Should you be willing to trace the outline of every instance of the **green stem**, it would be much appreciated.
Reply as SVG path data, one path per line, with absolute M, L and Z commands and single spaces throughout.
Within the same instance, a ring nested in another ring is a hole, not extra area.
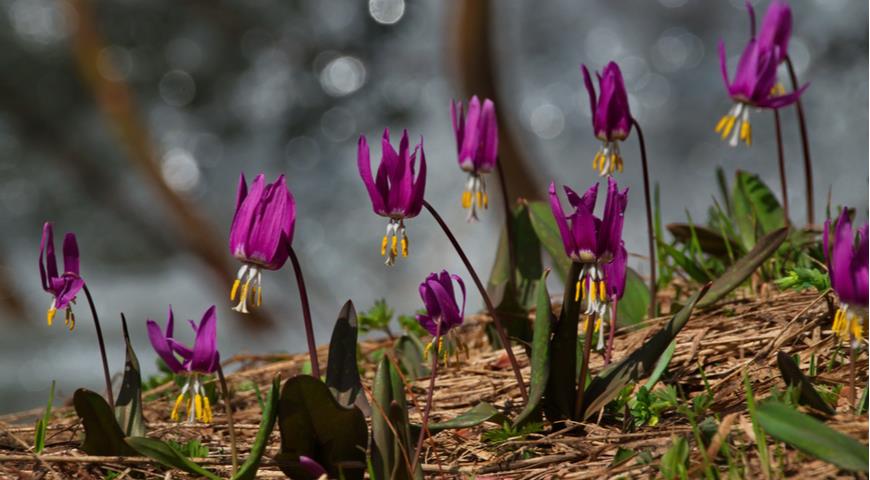
M 309 302 L 306 288 L 300 264 L 292 246 L 288 246 L 289 255 L 297 282 L 303 313 L 303 318 L 312 370 L 312 374 L 315 378 L 320 379 L 320 371 L 314 334 Z
M 590 357 L 592 342 L 592 337 L 594 334 L 594 329 L 597 315 L 593 313 L 592 315 L 586 317 L 587 324 L 584 336 L 584 345 L 577 388 L 576 401 L 574 411 L 574 419 L 580 421 L 580 417 L 583 412 L 584 407 L 583 403 L 586 383 L 585 381 L 588 373 L 588 366 Z
M 435 352 L 433 352 L 432 364 L 429 384 L 423 413 L 420 433 L 414 455 L 414 458 L 410 472 L 415 472 L 422 450 L 424 440 L 427 432 L 436 378 L 437 373 L 441 326 L 441 319 L 439 319 L 436 325 L 436 333 L 433 342 L 434 348 L 430 349 Z
M 114 399 L 113 395 L 111 377 L 108 364 L 106 350 L 100 323 L 93 299 L 86 283 L 83 283 L 83 290 L 85 293 L 91 311 L 92 317 L 94 321 L 96 333 L 98 341 L 106 386 L 106 393 L 109 406 L 114 412 Z
M 775 130 L 775 135 L 777 144 L 778 160 L 779 173 L 781 186 L 781 192 L 783 204 L 783 212 L 786 226 L 790 224 L 789 206 L 787 185 L 784 155 L 784 149 L 782 137 L 780 116 L 778 110 L 774 108 Z
M 225 409 L 227 417 L 227 421 L 230 438 L 231 457 L 232 467 L 232 476 L 235 476 L 238 469 L 237 439 L 234 426 L 233 414 L 230 400 L 230 396 L 225 377 L 221 366 L 218 363 L 217 371 L 224 401 Z
M 646 151 L 645 142 L 642 130 L 636 119 L 632 118 L 632 123 L 637 131 L 642 163 L 642 170 L 644 185 L 644 192 L 646 215 L 647 219 L 649 262 L 650 268 L 650 302 L 648 312 L 649 319 L 656 317 L 656 294 L 657 290 L 656 279 L 656 256 L 654 228 L 650 192 L 649 171 Z
M 806 125 L 806 121 L 801 99 L 796 100 L 796 108 L 799 124 L 803 154 L 806 185 L 807 217 L 809 225 L 814 225 L 814 203 L 813 170 L 810 154 L 809 139 Z M 788 69 L 793 91 L 799 89 L 797 76 L 791 58 L 786 54 L 785 61 Z

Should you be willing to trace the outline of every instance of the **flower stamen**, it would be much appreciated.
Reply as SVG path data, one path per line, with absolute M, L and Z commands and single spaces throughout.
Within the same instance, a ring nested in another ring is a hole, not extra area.
M 488 195 L 486 191 L 485 179 L 477 172 L 471 172 L 466 183 L 462 198 L 462 205 L 464 209 L 470 209 L 467 218 L 469 222 L 478 220 L 477 209 L 488 209 Z
M 262 290 L 261 281 L 262 277 L 259 267 L 249 264 L 244 264 L 240 269 L 234 282 L 230 295 L 231 301 L 235 301 L 238 292 L 238 304 L 232 309 L 241 313 L 249 313 L 247 306 L 249 301 L 256 307 L 260 306 L 262 302 Z

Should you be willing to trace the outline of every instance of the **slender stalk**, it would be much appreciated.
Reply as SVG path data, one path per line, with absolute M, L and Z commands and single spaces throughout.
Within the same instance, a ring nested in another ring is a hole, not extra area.
M 609 329 L 609 335 L 607 344 L 605 352 L 605 366 L 610 364 L 612 353 L 616 327 L 617 307 L 618 302 L 616 298 L 612 298 L 612 304 L 611 315 Z
M 636 119 L 632 118 L 632 123 L 637 131 L 641 154 L 645 204 L 647 221 L 649 260 L 650 268 L 650 302 L 648 312 L 649 319 L 655 317 L 656 313 L 656 293 L 657 289 L 656 280 L 656 259 L 654 228 L 650 192 L 649 171 L 644 136 L 641 128 Z
M 114 410 L 114 399 L 110 373 L 107 359 L 106 350 L 101 327 L 98 316 L 92 296 L 87 286 L 87 283 L 83 283 L 83 287 L 91 312 L 94 322 L 101 356 L 106 386 L 106 394 L 108 403 L 111 409 Z
M 230 401 L 230 396 L 225 377 L 222 368 L 218 362 L 217 371 L 224 401 L 225 409 L 227 417 L 227 421 L 230 438 L 231 457 L 232 465 L 232 476 L 235 476 L 238 469 L 237 437 L 235 432 L 232 408 Z
M 807 130 L 805 116 L 801 99 L 796 100 L 796 110 L 799 123 L 804 162 L 804 166 L 806 186 L 807 213 L 808 225 L 814 225 L 814 205 L 813 172 L 810 154 L 809 140 Z M 799 89 L 797 76 L 790 56 L 786 55 L 785 60 L 788 69 L 793 91 Z
M 577 391 L 574 415 L 575 420 L 580 420 L 580 416 L 583 408 L 583 404 L 585 389 L 585 381 L 588 371 L 589 358 L 591 353 L 592 337 L 594 334 L 595 323 L 597 320 L 595 313 L 586 317 L 587 324 L 584 336 L 584 346 L 580 369 L 579 378 L 577 385 Z
M 520 392 L 524 402 L 528 402 L 528 396 L 521 372 L 517 361 L 511 347 L 509 339 L 499 318 L 496 314 L 495 308 L 480 279 L 463 250 L 449 228 L 441 217 L 428 201 L 424 200 L 423 205 L 429 212 L 440 226 L 450 241 L 466 267 L 484 301 L 489 314 L 493 319 L 495 327 L 501 343 L 507 354 L 517 381 Z
M 502 196 L 502 201 L 505 212 L 505 220 L 510 271 L 509 279 L 509 283 L 514 284 L 517 265 L 516 254 L 514 242 L 515 242 L 513 230 L 513 216 L 507 188 L 507 184 L 502 166 L 499 158 L 496 163 Z
M 416 471 L 416 467 L 422 452 L 423 443 L 427 432 L 437 372 L 440 341 L 441 323 L 441 319 L 439 319 L 436 325 L 436 334 L 433 339 L 434 349 L 434 353 L 432 356 L 432 364 L 429 385 L 427 392 L 426 401 L 422 416 L 421 428 L 417 444 L 414 455 L 412 466 L 410 470 L 412 472 Z
M 784 156 L 784 150 L 782 138 L 780 115 L 777 109 L 774 109 L 775 129 L 776 143 L 777 141 L 778 161 L 779 172 L 781 187 L 781 192 L 783 204 L 783 211 L 786 225 L 790 224 L 789 206 Z
M 850 331 L 849 336 L 849 345 L 850 367 L 850 384 L 849 401 L 850 411 L 856 408 L 856 369 L 855 365 L 856 361 L 856 354 L 853 342 L 854 342 L 854 337 L 851 332 L 851 326 L 847 325 Z
M 300 264 L 294 250 L 291 244 L 288 248 L 289 257 L 292 263 L 298 287 L 303 313 L 304 323 L 313 377 L 320 379 L 320 371 L 314 334 L 309 302 L 306 288 Z

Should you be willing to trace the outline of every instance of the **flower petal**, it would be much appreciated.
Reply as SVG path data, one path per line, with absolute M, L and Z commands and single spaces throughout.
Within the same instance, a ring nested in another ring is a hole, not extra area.
M 204 373 L 212 373 L 214 366 L 214 358 L 217 353 L 216 338 L 216 323 L 217 319 L 215 311 L 215 307 L 213 304 L 204 314 L 199 324 L 193 350 L 193 355 L 190 365 L 191 370 Z
M 51 287 L 50 283 L 50 279 L 58 277 L 56 258 L 54 250 L 53 233 L 53 228 L 51 222 L 45 222 L 43 228 L 42 236 L 40 244 L 39 264 L 40 268 L 40 276 L 42 281 L 43 289 L 49 292 Z
M 265 188 L 265 179 L 263 174 L 259 174 L 255 178 L 251 185 L 250 190 L 235 212 L 231 227 L 229 243 L 231 252 L 235 257 L 243 260 L 249 258 L 247 245 L 256 212 L 264 192 Z
M 147 329 L 150 341 L 155 351 L 173 373 L 178 373 L 184 370 L 181 364 L 173 354 L 173 350 L 167 338 L 163 334 L 155 321 L 149 319 L 147 322 Z
M 373 210 L 378 214 L 384 214 L 385 210 L 384 199 L 381 195 L 373 179 L 371 170 L 370 157 L 370 150 L 365 136 L 361 135 L 358 141 L 358 167 L 360 175 L 367 190 L 373 206 Z
M 65 273 L 72 273 L 76 275 L 80 273 L 79 266 L 79 252 L 75 234 L 71 233 L 67 233 L 64 238 L 63 246 L 64 262 L 64 267 Z
M 569 257 L 573 257 L 576 253 L 576 246 L 568 226 L 567 219 L 556 191 L 555 184 L 553 181 L 548 188 L 551 209 L 563 240 L 563 243 L 566 253 Z

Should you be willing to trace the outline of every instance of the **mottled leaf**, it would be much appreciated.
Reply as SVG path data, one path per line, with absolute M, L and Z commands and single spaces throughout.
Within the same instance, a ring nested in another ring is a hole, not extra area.
M 251 480 L 255 477 L 276 421 L 278 409 L 280 384 L 280 377 L 276 376 L 273 380 L 271 389 L 266 401 L 265 407 L 262 414 L 258 431 L 250 450 L 248 457 L 240 467 L 235 476 L 232 476 L 233 480 Z
M 406 378 L 410 381 L 414 381 L 419 378 L 429 376 L 429 369 L 424 363 L 423 353 L 424 347 L 419 339 L 413 336 L 407 335 L 403 335 L 396 340 L 394 345 L 394 349 L 397 359 L 405 374 Z
M 73 398 L 73 404 L 76 412 L 83 424 L 85 433 L 80 449 L 91 455 L 108 456 L 119 456 L 136 455 L 135 451 L 124 442 L 124 435 L 114 416 L 110 407 L 103 397 L 92 391 L 82 388 L 75 391 Z
M 728 258 L 729 245 L 732 251 L 740 251 L 742 247 L 735 242 L 725 238 L 719 233 L 702 226 L 677 223 L 671 223 L 666 226 L 667 229 L 680 244 L 688 245 L 692 239 L 692 229 L 694 229 L 698 244 L 701 250 L 705 253 L 722 258 Z
M 126 436 L 143 436 L 145 432 L 142 414 L 142 399 L 141 372 L 138 360 L 131 343 L 125 317 L 122 313 L 122 329 L 125 345 L 126 354 L 124 375 L 119 393 L 115 403 L 115 416 L 125 435 Z
M 528 202 L 531 224 L 541 244 L 553 261 L 554 268 L 561 279 L 566 280 L 572 263 L 566 254 L 561 236 L 550 207 L 549 203 L 545 202 L 536 201 L 534 202 Z
M 808 406 L 820 412 L 833 416 L 836 412 L 821 397 L 815 389 L 810 381 L 803 373 L 791 357 L 780 350 L 777 354 L 777 365 L 786 384 L 799 389 L 800 395 L 800 403 Z
M 399 373 L 386 356 L 381 359 L 376 372 L 373 388 L 374 403 L 372 415 L 372 435 L 373 439 L 372 454 L 372 466 L 378 478 L 391 478 L 394 471 L 403 479 L 409 478 L 409 464 L 410 458 L 413 454 L 413 448 L 410 443 L 411 434 L 407 413 L 404 384 Z
M 535 417 L 539 411 L 549 377 L 550 365 L 549 345 L 552 328 L 556 321 L 552 311 L 549 294 L 546 284 L 546 279 L 550 270 L 546 270 L 542 275 L 538 284 L 536 296 L 537 300 L 531 356 L 531 375 L 528 401 L 524 409 L 514 421 L 514 425 L 521 425 Z
M 129 437 L 122 440 L 122 444 L 140 454 L 149 457 L 170 468 L 175 468 L 186 472 L 213 480 L 218 480 L 222 477 L 210 472 L 189 459 L 183 454 L 168 444 L 159 440 L 143 437 Z
M 357 347 L 358 333 L 356 312 L 352 301 L 348 300 L 343 306 L 340 311 L 333 330 L 329 346 L 329 353 L 326 374 L 326 384 L 341 406 L 349 407 L 355 403 L 365 412 L 369 408 L 364 395 L 359 395 L 362 388 L 357 361 Z
M 646 319 L 647 315 L 650 298 L 649 284 L 643 280 L 637 272 L 630 268 L 627 268 L 626 275 L 626 283 L 623 297 L 619 301 L 617 311 L 617 324 L 620 326 L 628 326 L 635 325 L 642 322 Z
M 781 205 L 769 187 L 756 175 L 737 170 L 733 194 L 733 220 L 737 224 L 741 240 L 746 250 L 750 250 L 755 244 L 755 239 L 783 227 L 786 223 Z
M 550 370 L 545 396 L 544 409 L 546 415 L 551 422 L 571 418 L 573 414 L 576 397 L 578 350 L 577 344 L 580 313 L 580 301 L 575 301 L 576 281 L 568 281 L 565 288 L 562 307 L 558 322 L 555 325 L 549 348 L 551 366 L 558 366 Z M 567 278 L 576 279 L 580 272 L 580 264 L 572 262 Z

